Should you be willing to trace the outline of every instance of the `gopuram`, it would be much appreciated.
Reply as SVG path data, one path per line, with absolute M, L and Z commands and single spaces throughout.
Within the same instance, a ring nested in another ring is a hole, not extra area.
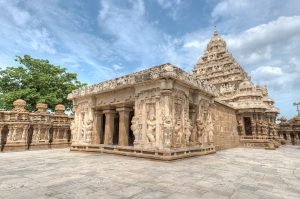
M 65 115 L 65 106 L 60 104 L 55 106 L 55 112 L 51 114 L 47 112 L 48 105 L 43 103 L 37 103 L 36 107 L 37 111 L 33 112 L 29 112 L 25 109 L 26 105 L 26 101 L 19 99 L 13 102 L 14 109 L 10 111 L 0 111 L 0 151 L 18 151 L 36 149 L 45 149 L 61 147 L 66 147 L 70 146 L 71 133 L 70 130 L 70 124 L 74 117 Z
M 195 66 L 193 74 L 187 73 L 178 67 L 171 64 L 165 64 L 97 84 L 83 87 L 69 94 L 68 99 L 73 100 L 74 112 L 74 120 L 71 125 L 72 139 L 71 151 L 77 151 L 102 152 L 158 159 L 169 160 L 212 153 L 218 150 L 240 146 L 274 148 L 280 145 L 281 140 L 278 135 L 275 119 L 279 111 L 273 106 L 273 102 L 268 96 L 267 88 L 253 85 L 250 78 L 227 50 L 225 41 L 215 32 L 208 45 L 203 57 L 199 59 Z

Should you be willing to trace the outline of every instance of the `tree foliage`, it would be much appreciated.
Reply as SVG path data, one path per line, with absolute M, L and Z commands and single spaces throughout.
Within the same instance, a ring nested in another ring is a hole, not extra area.
M 17 56 L 15 60 L 21 64 L 19 67 L 9 67 L 2 69 L 0 67 L 0 108 L 3 109 L 8 110 L 12 109 L 12 105 L 13 101 L 20 98 L 27 102 L 27 109 L 31 111 L 35 111 L 35 105 L 40 102 L 48 104 L 49 108 L 53 110 L 56 104 L 61 103 L 65 105 L 69 110 L 72 106 L 71 101 L 67 100 L 67 95 L 73 90 L 84 85 L 77 80 L 77 73 L 68 73 L 65 68 L 51 64 L 50 64 L 48 60 L 36 59 L 33 58 L 28 55 L 24 55 L 23 57 Z

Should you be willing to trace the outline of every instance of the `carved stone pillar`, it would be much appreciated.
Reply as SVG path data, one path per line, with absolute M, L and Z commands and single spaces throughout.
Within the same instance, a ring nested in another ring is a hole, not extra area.
M 113 110 L 104 110 L 103 112 L 105 115 L 105 133 L 104 144 L 113 144 L 113 135 L 115 126 L 114 124 L 115 116 L 116 112 Z
M 102 126 L 105 125 L 101 123 L 103 123 L 103 116 L 102 111 L 94 111 L 94 116 L 93 131 L 92 140 L 92 144 L 100 144 L 101 136 L 102 134 L 103 136 L 103 130 Z
M 124 107 L 120 108 L 115 109 L 119 112 L 119 145 L 124 146 L 128 146 L 129 127 L 130 123 L 129 118 L 130 120 L 130 112 L 132 109 Z

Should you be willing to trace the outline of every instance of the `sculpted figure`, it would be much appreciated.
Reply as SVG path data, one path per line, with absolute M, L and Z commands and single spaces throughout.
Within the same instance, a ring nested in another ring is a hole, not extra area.
M 174 130 L 175 132 L 175 145 L 181 145 L 182 135 L 181 127 L 181 123 L 180 120 L 177 120 Z
M 200 119 L 199 118 L 196 122 L 197 127 L 198 141 L 201 146 L 203 143 L 203 141 L 202 140 L 205 126 L 202 120 Z
M 191 133 L 191 127 L 192 129 L 191 123 L 189 119 L 186 119 L 185 125 L 184 128 L 185 137 L 186 145 L 189 145 L 190 141 Z
M 149 141 L 153 143 L 155 142 L 155 136 L 156 124 L 156 120 L 154 116 L 154 114 L 150 114 L 150 116 L 148 120 L 147 121 L 147 130 L 146 134 Z
M 140 140 L 139 134 L 140 132 L 140 127 L 138 122 L 138 118 L 135 116 L 133 116 L 131 123 L 132 123 L 131 127 L 130 127 L 134 135 L 135 139 L 135 141 Z
M 83 140 L 84 139 L 85 129 L 85 125 L 83 120 L 82 123 L 81 132 L 79 140 Z
M 262 123 L 262 132 L 263 136 L 266 136 L 268 134 L 267 130 L 268 132 L 268 127 L 266 122 L 264 120 Z
M 77 130 L 75 122 L 75 121 L 74 119 L 71 123 L 70 129 L 71 131 L 72 137 L 73 135 L 73 140 L 77 140 Z
M 36 132 L 35 137 L 36 142 L 39 142 L 40 138 L 40 129 L 38 129 L 40 128 L 36 129 L 36 130 L 35 134 Z
M 262 135 L 262 122 L 260 119 L 257 123 L 257 127 L 258 135 Z
M 166 116 L 164 119 L 163 123 L 164 137 L 164 142 L 165 146 L 170 147 L 171 145 L 171 138 L 173 127 L 172 120 L 171 116 Z
M 212 118 L 210 114 L 209 115 L 208 119 L 207 123 L 208 121 L 207 127 L 208 137 L 208 141 L 210 145 L 213 145 L 214 140 L 213 139 L 214 133 L 213 135 L 214 129 Z
M 26 127 L 23 127 L 22 138 L 22 140 L 25 140 L 27 131 Z
M 85 141 L 89 143 L 91 142 L 91 138 L 93 126 L 93 120 L 89 119 L 86 124 L 85 129 L 86 130 L 85 137 Z
M 252 132 L 253 135 L 256 135 L 256 124 L 254 120 L 252 118 L 251 122 Z
M 241 122 L 239 121 L 238 120 L 237 131 L 238 129 L 238 134 L 241 135 L 242 135 L 243 130 L 243 126 Z
M 12 134 L 10 141 L 11 140 L 12 141 L 16 141 L 17 137 L 17 128 L 14 128 Z

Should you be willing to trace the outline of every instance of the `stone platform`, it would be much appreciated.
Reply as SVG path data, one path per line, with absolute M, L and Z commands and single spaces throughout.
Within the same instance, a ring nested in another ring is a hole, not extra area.
M 154 159 L 159 160 L 163 160 L 167 161 L 185 158 L 210 154 L 215 153 L 216 151 L 214 146 L 201 147 L 192 147 L 176 149 L 166 150 L 150 150 L 152 149 L 146 150 L 141 148 L 129 146 L 109 145 L 99 144 L 101 145 L 93 145 L 89 144 L 91 145 L 72 145 L 71 147 L 71 151 L 78 151 L 91 152 L 106 153 L 120 155 L 130 156 L 137 157 Z
M 243 199 L 293 199 L 300 198 L 300 189 L 299 185 L 300 173 L 300 149 L 295 146 L 283 146 L 275 150 L 239 148 L 224 150 L 214 154 L 169 162 L 155 161 L 147 159 L 96 153 L 74 153 L 66 149 L 60 149 L 36 151 L 29 151 L 6 153 L 0 153 L 0 198 L 79 198 L 129 198 L 133 199 L 144 198 L 173 198 L 188 199 L 199 198 L 205 199 L 210 198 L 216 199 L 220 198 Z

